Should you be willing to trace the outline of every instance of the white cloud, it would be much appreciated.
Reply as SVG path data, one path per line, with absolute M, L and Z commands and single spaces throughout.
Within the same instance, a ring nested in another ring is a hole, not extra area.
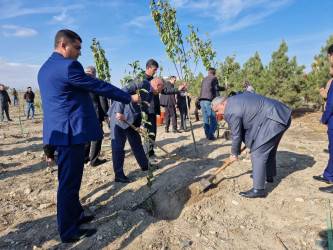
M 14 87 L 18 89 L 22 89 L 25 90 L 27 86 L 31 85 L 34 89 L 38 88 L 37 78 L 38 72 L 41 66 L 37 65 L 25 64 L 13 62 L 9 62 L 7 59 L 3 58 L 0 57 L 0 67 L 1 83 L 12 88 Z
M 29 28 L 26 28 L 13 25 L 2 25 L 3 32 L 2 32 L 5 37 L 22 37 L 33 36 L 37 34 L 37 31 L 33 29 Z
M 191 11 L 215 20 L 217 29 L 214 33 L 228 32 L 237 30 L 257 24 L 263 21 L 265 18 L 273 13 L 278 12 L 282 8 L 294 1 L 295 0 L 259 0 L 255 1 L 251 0 L 174 0 L 170 2 L 172 7 L 181 8 Z
M 140 28 L 145 28 L 147 26 L 149 21 L 152 21 L 152 19 L 151 15 L 147 15 L 143 16 L 140 16 L 135 18 L 129 22 L 125 23 L 126 26 L 134 26 Z

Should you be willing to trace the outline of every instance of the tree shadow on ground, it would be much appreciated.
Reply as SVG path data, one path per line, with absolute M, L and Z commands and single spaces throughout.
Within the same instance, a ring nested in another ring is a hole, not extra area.
M 309 113 L 313 113 L 318 111 L 318 109 L 311 108 L 307 107 L 302 107 L 298 108 L 292 111 L 292 118 L 299 118 L 308 114 Z
M 29 165 L 23 168 L 2 172 L 0 176 L 0 180 L 3 180 L 12 177 L 16 177 L 20 175 L 30 174 L 36 172 L 37 172 L 49 166 L 53 166 L 44 161 L 39 161 L 41 162 L 31 165 Z M 14 164 L 21 165 L 18 163 L 12 163 Z M 8 165 L 10 164 L 5 164 Z
M 42 141 L 42 137 L 38 137 L 24 138 L 23 136 L 23 138 L 20 136 L 18 136 L 14 138 L 18 138 L 20 140 L 13 143 L 1 144 L 0 145 L 4 146 L 7 145 L 19 144 L 24 143 L 29 143 L 37 141 L 39 142 Z

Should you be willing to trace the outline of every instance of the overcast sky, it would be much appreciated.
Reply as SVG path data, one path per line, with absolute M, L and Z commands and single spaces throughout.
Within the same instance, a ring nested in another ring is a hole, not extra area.
M 130 69 L 127 64 L 139 59 L 142 69 L 148 59 L 153 58 L 163 65 L 163 76 L 176 75 L 175 69 L 165 54 L 164 46 L 160 40 L 156 27 L 150 15 L 149 0 L 128 0 L 124 1 L 104 0 L 73 0 L 69 1 L 61 0 L 54 1 L 48 0 L 0 0 L 0 83 L 25 90 L 28 85 L 38 89 L 37 76 L 38 70 L 52 53 L 54 49 L 54 36 L 59 29 L 70 29 L 78 33 L 83 38 L 82 55 L 79 59 L 83 67 L 94 64 L 93 56 L 90 47 L 93 38 L 97 39 L 105 50 L 111 69 L 111 83 L 120 87 L 120 80 L 124 75 L 124 71 Z M 306 65 L 306 72 L 310 71 L 314 55 L 318 54 L 325 42 L 333 32 L 332 23 L 333 0 L 327 0 L 316 1 L 310 0 L 174 0 L 170 4 L 177 9 L 177 18 L 183 33 L 187 34 L 189 24 L 199 28 L 202 34 L 208 32 L 211 36 L 214 48 L 217 52 L 217 57 L 222 61 L 236 51 L 236 60 L 242 64 L 258 51 L 264 64 L 268 64 L 271 59 L 272 53 L 277 50 L 284 38 L 289 48 L 288 56 L 297 56 L 298 65 Z M 200 63 L 199 70 L 206 74 Z

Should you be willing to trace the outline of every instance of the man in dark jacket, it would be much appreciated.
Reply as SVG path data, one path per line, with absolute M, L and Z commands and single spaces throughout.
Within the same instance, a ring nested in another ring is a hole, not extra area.
M 3 115 L 4 111 L 6 115 L 8 121 L 12 121 L 9 116 L 9 105 L 7 104 L 11 104 L 11 101 L 9 97 L 8 93 L 5 89 L 3 84 L 0 84 L 0 107 L 1 121 L 5 120 L 4 119 L 4 113 Z
M 188 113 L 187 110 L 186 99 L 188 102 L 188 106 L 190 110 L 190 105 L 191 99 L 189 93 L 183 91 L 177 95 L 177 104 L 180 114 L 180 129 L 181 129 L 185 132 L 189 131 L 187 129 L 186 121 L 187 113 Z M 187 94 L 187 98 L 186 96 Z
M 32 118 L 34 118 L 34 102 L 35 94 L 33 92 L 31 87 L 28 87 L 27 91 L 24 95 L 24 99 L 26 100 L 27 104 L 27 119 L 29 119 L 30 111 L 31 108 L 32 112 Z
M 265 197 L 265 177 L 267 182 L 273 182 L 273 178 L 276 174 L 276 154 L 279 143 L 285 131 L 289 128 L 291 121 L 291 111 L 289 107 L 275 100 L 260 95 L 248 93 L 234 96 L 229 98 L 222 96 L 216 97 L 212 102 L 212 109 L 219 114 L 224 115 L 224 119 L 230 126 L 232 134 L 232 143 L 231 154 L 229 158 L 230 162 L 236 161 L 239 154 L 242 142 L 251 150 L 251 155 L 253 174 L 253 188 L 246 192 L 240 192 L 240 195 L 249 198 Z
M 176 109 L 177 105 L 175 97 L 175 95 L 167 95 L 161 94 L 160 99 L 160 105 L 165 107 L 165 133 L 169 133 L 170 120 L 172 119 L 172 124 L 174 134 L 175 133 L 177 133 L 177 118 Z M 169 80 L 166 84 L 166 88 L 174 88 L 174 85 L 176 81 L 176 77 L 175 76 L 171 76 Z
M 150 105 L 147 112 L 147 120 L 150 124 L 146 123 L 145 128 L 149 130 L 152 134 L 149 135 L 150 138 L 155 141 L 157 132 L 157 128 L 156 121 L 157 114 L 160 115 L 160 106 L 159 95 L 154 95 L 152 100 L 150 101 Z M 153 59 L 149 59 L 146 64 L 146 69 L 144 77 L 143 76 L 144 80 L 151 81 L 156 73 L 159 66 L 157 62 Z M 176 94 L 184 88 L 185 88 L 185 85 L 181 85 L 178 90 L 175 88 L 165 88 L 161 93 L 167 95 L 172 94 Z M 149 157 L 150 157 L 154 158 L 155 154 L 153 148 L 153 144 L 150 144 L 149 147 L 148 153 Z M 180 133 L 180 131 L 176 130 L 175 131 L 176 133 Z
M 102 160 L 98 158 L 100 154 L 102 142 L 102 140 L 98 140 L 98 141 L 87 142 L 85 146 L 85 163 L 88 163 L 90 160 L 90 166 L 94 167 L 102 164 L 106 162 L 106 159 L 102 159 Z M 95 111 L 101 127 L 103 130 L 103 121 L 108 118 L 108 117 L 107 113 L 109 108 L 108 104 L 108 100 L 104 97 L 98 95 L 94 93 L 91 92 L 89 93 L 93 103 Z M 96 77 L 96 71 L 95 67 L 91 66 L 87 66 L 85 70 L 85 73 L 94 77 Z
M 204 127 L 206 138 L 210 140 L 214 140 L 215 139 L 214 135 L 216 128 L 217 125 L 215 113 L 213 111 L 211 107 L 211 102 L 217 95 L 218 91 L 222 91 L 227 90 L 227 86 L 221 88 L 218 84 L 218 80 L 216 76 L 215 77 L 216 71 L 214 68 L 210 68 L 208 72 L 208 76 L 203 79 L 201 87 L 201 91 L 199 99 L 204 123 Z

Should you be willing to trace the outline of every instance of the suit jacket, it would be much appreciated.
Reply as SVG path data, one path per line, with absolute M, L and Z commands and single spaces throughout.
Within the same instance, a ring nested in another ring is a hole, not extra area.
M 109 109 L 108 101 L 107 98 L 103 97 L 93 93 L 90 93 L 90 96 L 92 100 L 93 104 L 97 117 L 100 122 L 104 121 L 106 116 Z
M 242 140 L 248 148 L 252 151 L 264 144 L 280 132 L 285 131 L 286 127 L 289 126 L 291 115 L 291 111 L 289 107 L 275 100 L 257 94 L 245 93 L 244 94 L 233 96 L 228 99 L 225 109 L 224 118 L 227 121 L 231 128 L 232 134 L 232 148 L 231 153 L 239 156 Z
M 67 58 L 56 52 L 54 52 L 41 68 L 38 74 L 38 82 L 42 98 L 44 118 L 43 121 L 43 138 L 44 144 L 59 145 L 70 145 L 79 144 L 91 141 L 102 140 L 102 131 L 95 112 L 89 93 L 90 92 L 129 104 L 131 98 L 128 94 L 108 83 L 85 74 L 83 67 L 78 61 Z
M 187 110 L 186 99 L 185 91 L 181 91 L 177 96 L 177 103 L 179 110 Z M 191 98 L 189 97 L 187 97 L 188 103 L 189 108 L 190 108 Z
M 174 94 L 167 95 L 163 94 L 161 94 L 160 99 L 160 105 L 163 106 L 174 106 L 178 103 L 176 103 L 176 99 Z M 165 86 L 165 88 L 174 88 L 174 85 L 170 82 L 168 81 Z
M 141 114 L 139 105 L 136 103 L 125 104 L 117 101 L 114 101 L 110 108 L 108 112 L 110 119 L 110 130 L 113 131 L 115 126 L 118 126 L 125 130 L 129 126 L 124 122 L 120 122 L 116 117 L 116 113 L 122 114 L 127 121 L 132 124 L 138 119 L 137 123 L 141 123 Z M 143 101 L 150 103 L 153 97 L 151 85 L 149 81 L 143 79 L 143 82 L 138 84 L 138 87 L 135 81 L 130 83 L 123 88 L 123 91 L 131 95 L 135 94 L 137 89 L 144 89 L 140 92 L 140 96 Z M 148 106 L 143 103 L 143 111 L 148 111 Z M 115 134 L 111 132 L 111 138 L 114 139 Z
M 327 101 L 325 109 L 324 113 L 323 111 L 322 119 L 321 119 L 323 124 L 327 124 L 328 125 L 328 129 L 333 129 L 333 95 L 333 91 L 331 87 L 330 87 L 327 94 Z

